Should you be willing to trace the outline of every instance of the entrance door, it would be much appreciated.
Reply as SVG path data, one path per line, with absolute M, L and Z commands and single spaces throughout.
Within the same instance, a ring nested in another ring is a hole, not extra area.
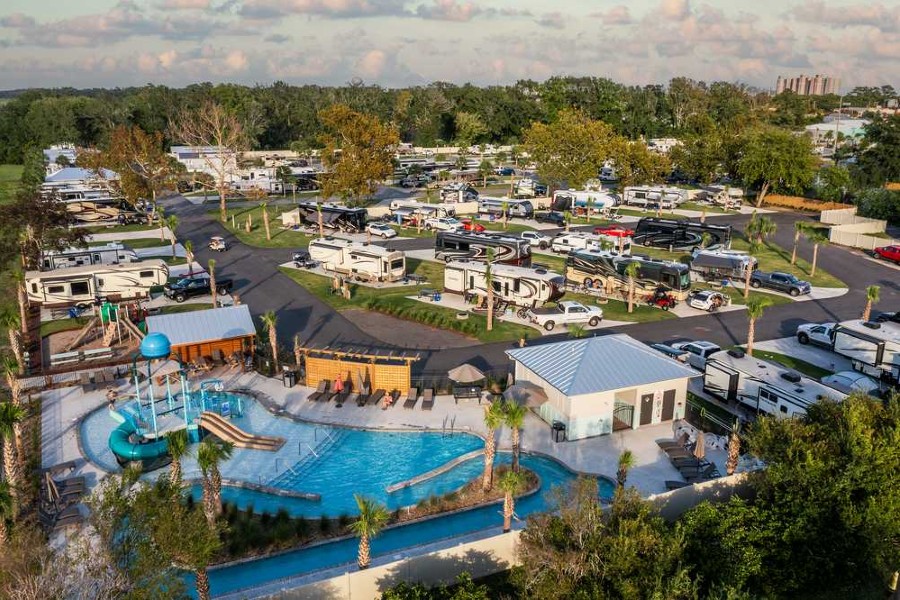
M 646 394 L 641 396 L 641 407 L 639 425 L 645 425 L 650 424 L 652 420 L 653 410 L 653 394 Z
M 665 390 L 663 397 L 663 401 L 661 417 L 662 422 L 672 420 L 674 414 L 675 400 L 675 390 Z

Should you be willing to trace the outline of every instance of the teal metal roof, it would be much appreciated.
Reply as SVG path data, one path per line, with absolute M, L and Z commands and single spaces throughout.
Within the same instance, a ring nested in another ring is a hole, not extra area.
M 520 348 L 506 351 L 507 355 L 527 368 L 565 395 L 574 396 L 614 390 L 655 383 L 661 381 L 700 376 L 698 372 L 654 350 L 625 334 L 616 334 Z

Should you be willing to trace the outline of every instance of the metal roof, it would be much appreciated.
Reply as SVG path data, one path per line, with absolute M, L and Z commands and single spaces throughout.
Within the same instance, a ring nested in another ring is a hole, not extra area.
M 248 305 L 235 306 L 166 315 L 148 316 L 146 320 L 148 332 L 160 332 L 168 337 L 172 346 L 192 344 L 217 340 L 257 335 Z
M 698 372 L 663 355 L 625 334 L 616 334 L 508 350 L 506 354 L 536 374 L 562 393 L 571 396 L 595 393 L 655 383 L 661 381 L 699 376 Z

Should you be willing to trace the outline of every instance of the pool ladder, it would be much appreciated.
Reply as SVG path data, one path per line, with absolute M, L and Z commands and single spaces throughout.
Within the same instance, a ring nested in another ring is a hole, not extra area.
M 451 419 L 450 415 L 446 415 L 444 419 L 442 429 L 442 437 L 448 436 L 452 436 L 455 428 L 455 423 L 456 417 L 454 414 Z M 449 434 L 448 431 L 448 419 L 449 421 Z

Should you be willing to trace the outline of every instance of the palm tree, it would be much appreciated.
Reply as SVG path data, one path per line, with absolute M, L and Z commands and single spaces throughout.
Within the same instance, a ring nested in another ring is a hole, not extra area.
M 12 405 L 21 408 L 21 380 L 17 377 L 18 363 L 11 357 L 7 355 L 3 355 L 1 365 L 5 379 L 10 392 L 10 401 Z M 21 429 L 22 425 L 21 421 L 13 423 L 13 437 L 17 453 L 21 461 L 25 455 L 23 436 Z
M 504 405 L 504 424 L 511 430 L 512 452 L 512 471 L 519 473 L 520 446 L 520 435 L 524 422 L 525 417 L 527 412 L 526 408 L 513 400 L 509 400 Z
M 485 278 L 487 298 L 487 330 L 492 332 L 493 326 L 494 299 L 493 280 L 493 272 L 492 268 L 494 257 L 494 252 L 493 248 L 488 248 L 487 253 L 487 259 L 485 271 Z
M 165 241 L 165 223 L 166 225 L 165 212 L 163 207 L 156 205 L 156 214 L 158 222 L 159 229 L 160 241 Z
M 23 473 L 21 459 L 16 450 L 14 439 L 18 426 L 25 417 L 25 410 L 10 402 L 2 402 L 0 406 L 0 439 L 3 443 L 3 467 L 6 482 L 9 486 L 14 504 L 13 514 L 16 514 L 20 505 L 19 496 Z
M 880 298 L 880 286 L 876 285 L 871 285 L 866 287 L 866 304 L 862 315 L 862 319 L 864 322 L 870 320 L 872 306 L 878 302 Z
M 748 322 L 749 320 L 747 339 L 747 355 L 753 356 L 753 345 L 755 334 L 755 327 L 756 321 L 762 317 L 766 308 L 771 302 L 768 298 L 760 297 L 753 297 L 746 303 Z
M 370 549 L 370 540 L 378 534 L 387 523 L 390 517 L 389 511 L 375 500 L 364 497 L 358 494 L 353 495 L 359 509 L 359 517 L 350 524 L 350 529 L 360 538 L 358 549 L 358 566 L 361 570 L 369 567 L 371 562 Z
M 219 470 L 219 463 L 229 459 L 233 453 L 234 445 L 229 442 L 219 442 L 208 436 L 198 447 L 197 458 L 199 466 L 203 475 L 203 505 L 207 520 L 211 525 L 215 523 L 216 518 L 221 512 L 221 474 Z
M 322 206 L 322 202 L 317 202 L 316 206 L 318 221 L 319 237 L 324 239 L 324 227 Z
M 619 488 L 624 488 L 627 480 L 628 471 L 634 467 L 636 463 L 636 459 L 631 451 L 626 449 L 620 455 L 618 460 L 617 479 L 617 484 Z
M 177 216 L 171 215 L 166 218 L 166 223 L 171 233 L 171 245 L 172 257 L 175 258 L 176 256 L 176 248 L 177 238 L 175 232 L 178 226 L 179 221 Z
M 565 231 L 568 232 L 570 231 L 570 226 L 572 218 L 572 212 L 568 210 L 566 210 L 565 212 L 564 210 L 564 215 Z
M 570 336 L 575 339 L 583 338 L 586 334 L 586 327 L 582 324 L 572 324 L 567 327 Z
M 17 310 L 11 305 L 4 305 L 0 313 L 0 323 L 7 328 L 10 347 L 16 362 L 16 373 L 21 374 L 24 369 L 24 357 L 21 339 L 19 331 L 19 322 L 20 318 Z
M 195 256 L 193 250 L 193 245 L 191 240 L 185 240 L 183 244 L 185 249 L 186 259 L 189 271 L 189 277 L 193 277 L 193 264 Z
M 807 222 L 801 221 L 794 221 L 794 234 L 792 252 L 790 264 L 794 265 L 796 262 L 798 247 L 801 235 L 803 234 L 808 226 Z
M 262 203 L 262 212 L 266 237 L 267 240 L 271 240 L 270 225 L 269 215 L 267 209 L 267 203 Z
M 271 348 L 273 364 L 275 372 L 277 372 L 279 368 L 278 359 L 277 336 L 277 316 L 273 311 L 269 311 L 262 315 L 261 320 L 267 331 Z
M 726 462 L 726 475 L 733 475 L 736 469 L 740 453 L 740 439 L 736 430 L 732 430 L 729 439 L 728 449 L 728 454 Z
M 500 488 L 504 493 L 503 514 L 503 533 L 510 532 L 512 519 L 514 515 L 515 503 L 515 496 L 520 494 L 525 484 L 525 478 L 523 474 L 513 471 L 506 471 L 501 477 L 498 484 Z
M 484 452 L 484 467 L 482 487 L 484 492 L 491 491 L 493 483 L 493 468 L 496 450 L 495 441 L 496 431 L 500 428 L 504 421 L 504 416 L 501 404 L 497 402 L 491 402 L 485 408 L 484 419 L 484 423 L 488 430 L 486 436 Z
M 509 212 L 509 202 L 504 200 L 501 204 L 501 208 L 503 215 L 503 225 L 505 231 L 508 228 Z
M 174 485 L 181 485 L 182 479 L 182 459 L 188 455 L 190 445 L 186 429 L 178 429 L 170 431 L 166 434 L 167 445 L 168 451 L 172 459 L 170 475 L 171 480 Z
M 812 243 L 814 248 L 813 259 L 811 264 L 810 277 L 814 277 L 816 272 L 819 246 L 826 245 L 829 243 L 829 238 L 816 229 L 811 228 L 807 230 L 806 235 L 807 239 Z
M 768 236 L 774 233 L 777 229 L 777 225 L 771 218 L 764 216 L 760 217 L 754 212 L 746 228 L 745 233 L 748 239 L 755 238 L 756 244 L 762 244 Z
M 9 540 L 9 532 L 7 524 L 7 520 L 13 516 L 13 512 L 14 504 L 9 485 L 5 481 L 0 483 L 0 550 L 5 550 Z
M 749 294 L 751 286 L 751 277 L 754 270 L 754 265 L 749 259 L 745 265 L 744 274 L 744 284 L 743 297 L 745 301 L 749 298 Z
M 628 280 L 629 289 L 628 296 L 628 314 L 633 312 L 635 297 L 635 281 L 639 274 L 640 270 L 640 266 L 638 262 L 629 262 L 625 269 L 624 273 Z
M 210 279 L 210 286 L 212 301 L 213 308 L 217 308 L 217 288 L 215 274 L 216 259 L 209 259 L 208 264 L 208 271 Z
M 24 272 L 18 268 L 11 271 L 11 278 L 15 283 L 19 313 L 19 322 L 20 332 L 23 336 L 28 333 L 28 301 L 24 281 Z

